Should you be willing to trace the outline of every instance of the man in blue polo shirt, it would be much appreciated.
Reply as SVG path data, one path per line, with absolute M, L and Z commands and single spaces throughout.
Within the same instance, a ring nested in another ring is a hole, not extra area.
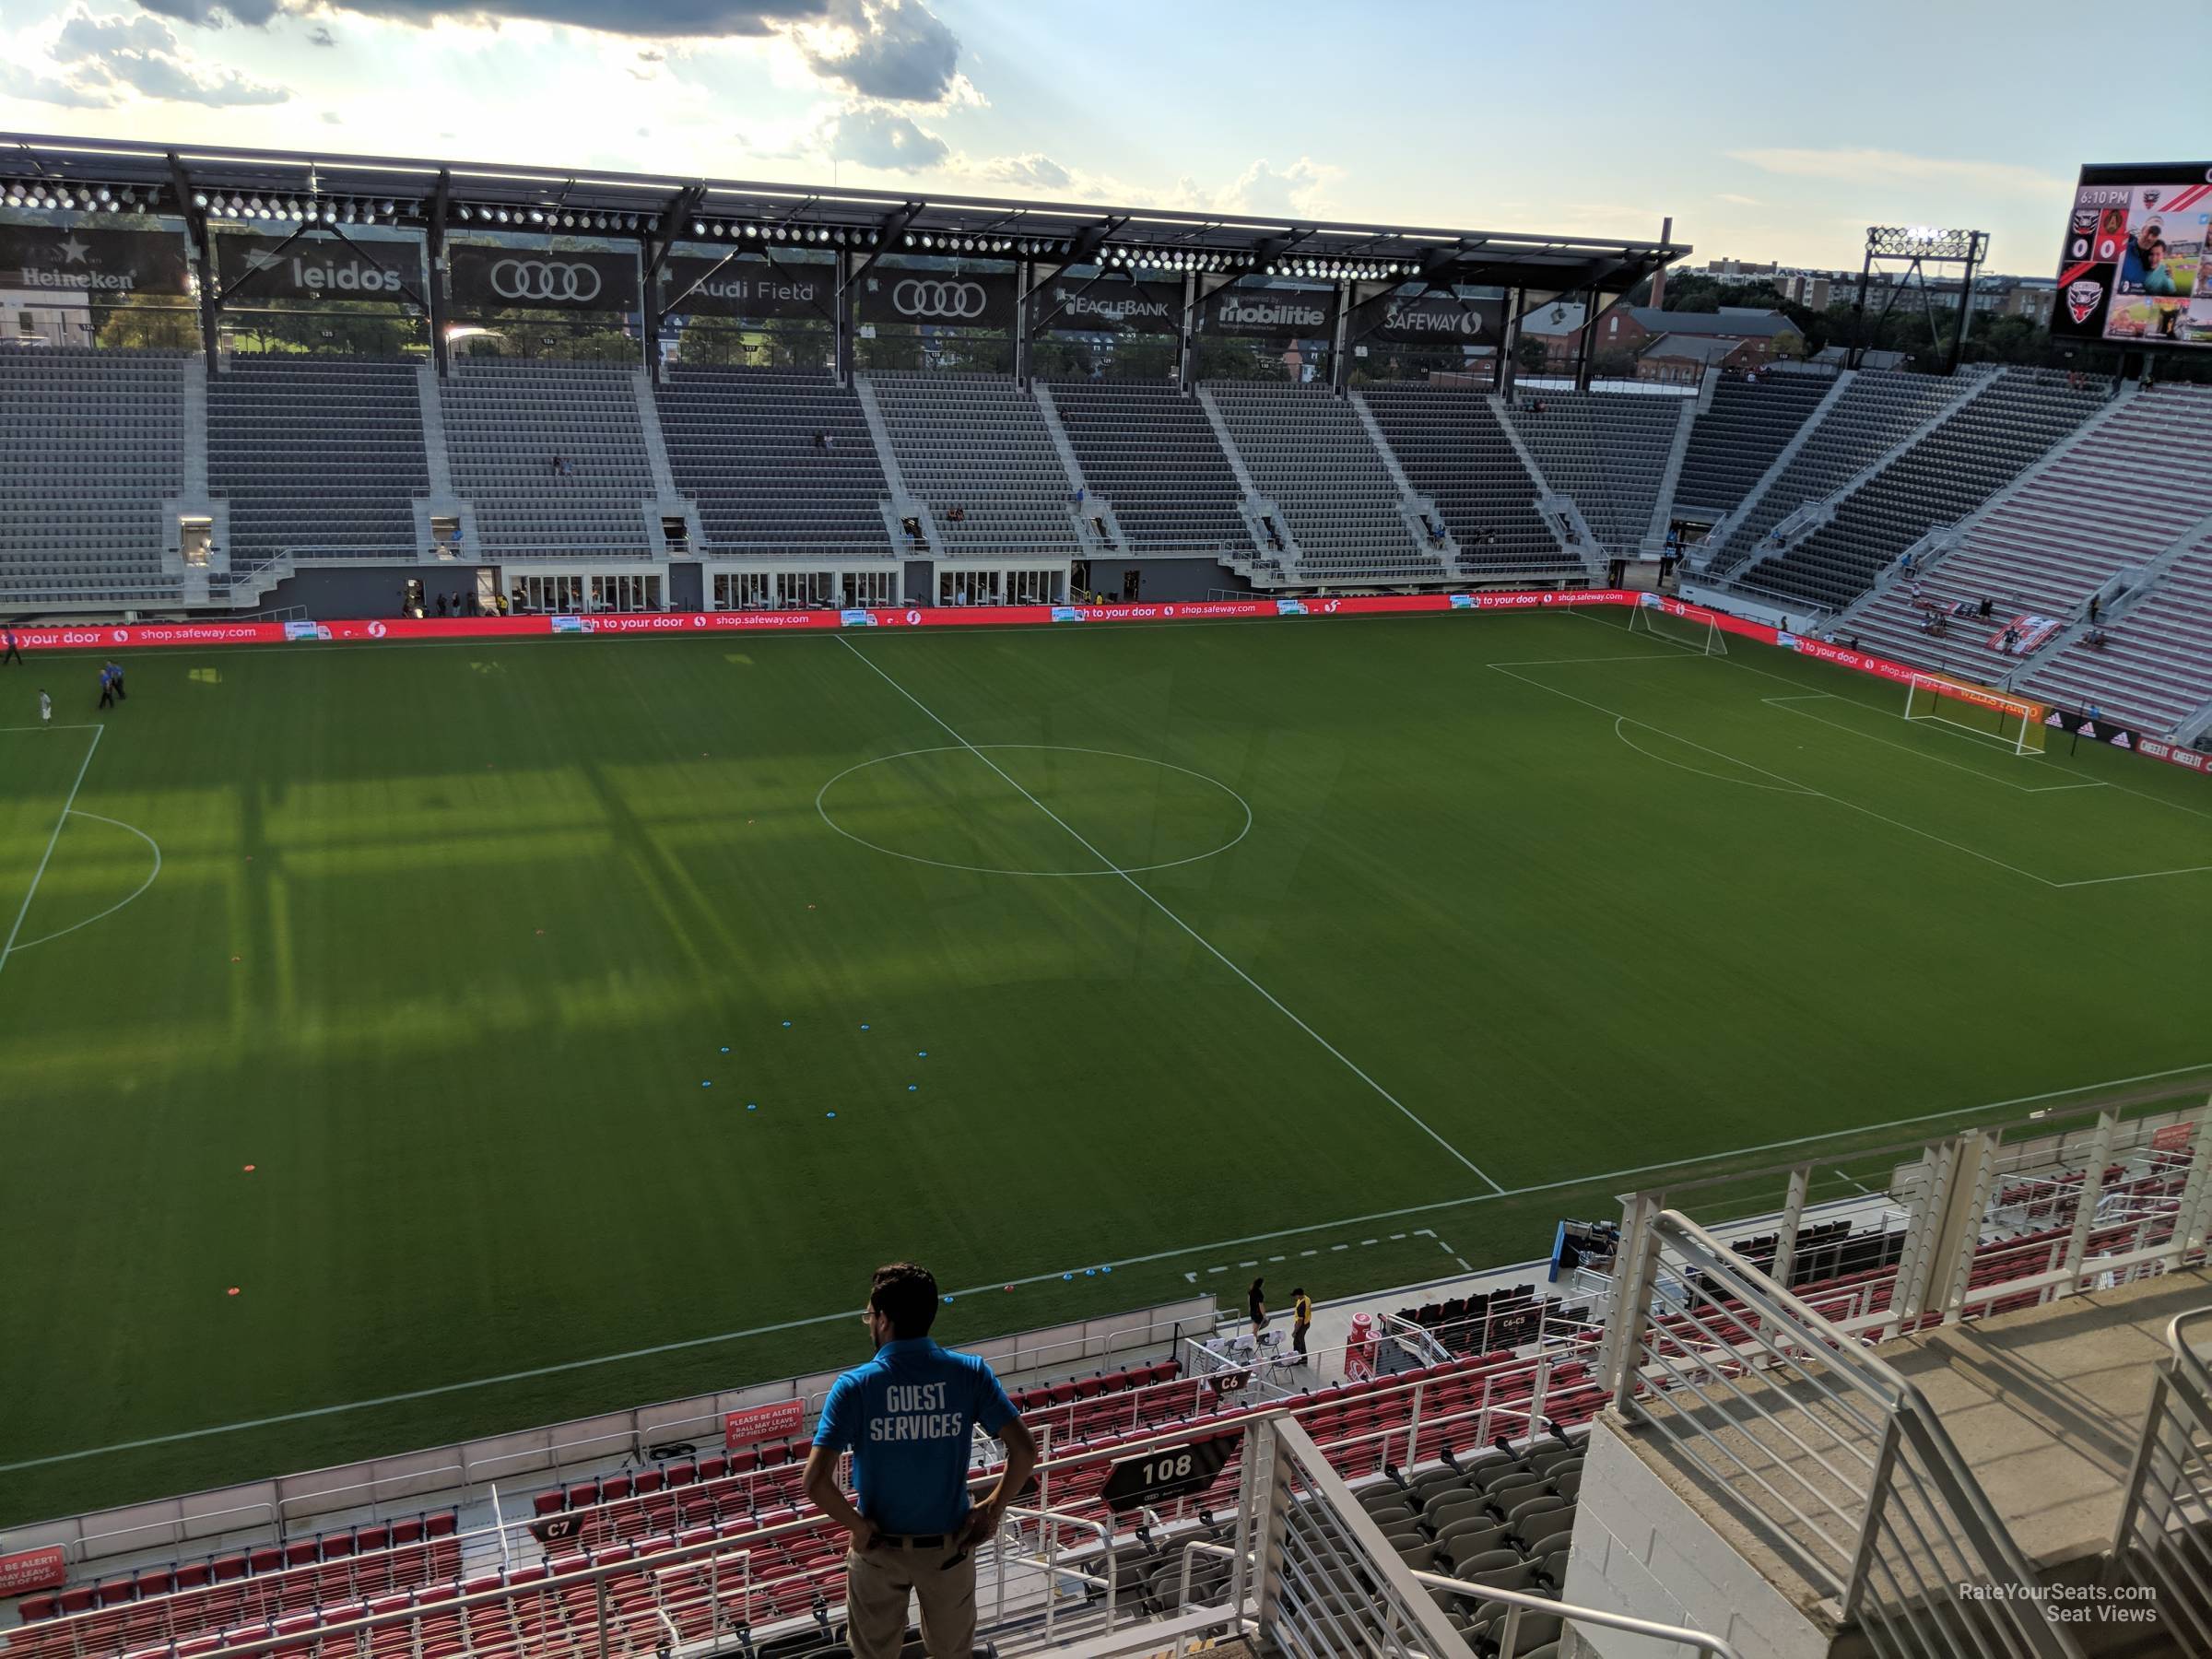
M 926 1269 L 901 1262 L 877 1270 L 864 1318 L 877 1349 L 872 1361 L 841 1375 L 826 1397 L 805 1474 L 807 1498 L 852 1535 L 848 1559 L 848 1644 L 856 1659 L 894 1659 L 903 1647 L 910 1594 L 919 1598 L 924 1643 L 931 1659 L 970 1659 L 975 1627 L 975 1547 L 993 1537 L 1007 1505 L 1024 1487 L 1036 1463 L 1036 1445 L 985 1361 L 943 1349 L 928 1337 L 939 1303 L 936 1282 Z M 1006 1465 L 991 1494 L 972 1505 L 967 1485 L 972 1426 L 1004 1443 Z M 856 1503 L 837 1484 L 837 1458 L 852 1452 Z

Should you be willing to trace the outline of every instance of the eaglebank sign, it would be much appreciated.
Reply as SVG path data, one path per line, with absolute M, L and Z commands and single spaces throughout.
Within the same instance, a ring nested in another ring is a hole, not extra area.
M 527 639 L 779 631 L 828 631 L 858 625 L 887 629 L 992 626 L 1047 627 L 1072 622 L 1149 622 L 1407 615 L 1465 610 L 1504 611 L 1651 604 L 1655 595 L 1625 590 L 1589 589 L 1347 596 L 1309 600 L 1262 598 L 1150 605 L 1052 606 L 877 608 L 860 624 L 856 613 L 833 609 L 571 615 L 447 619 L 355 619 L 280 623 L 177 623 L 60 628 L 21 627 L 14 630 L 22 650 L 95 650 L 231 644 L 330 643 L 486 639 Z M 1924 669 L 1700 606 L 1663 598 L 1654 608 L 1712 623 L 1724 632 L 1863 674 L 1906 683 L 1926 677 Z M 2212 756 L 2159 739 L 2130 734 L 2133 753 L 2203 774 L 2212 773 Z

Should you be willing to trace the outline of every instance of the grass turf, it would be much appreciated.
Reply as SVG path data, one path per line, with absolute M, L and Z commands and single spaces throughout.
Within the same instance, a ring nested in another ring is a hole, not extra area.
M 2212 889 L 2212 796 L 2198 779 L 2098 747 L 2022 760 L 1946 728 L 1904 723 L 1898 689 L 1740 642 L 1722 660 L 1628 631 L 1612 613 L 932 634 L 145 653 L 112 715 L 73 702 L 91 661 L 47 659 L 69 729 L 0 732 L 0 928 L 31 898 L 0 971 L 0 1520 L 21 1520 L 499 1430 L 843 1362 L 863 1346 L 854 1312 L 867 1266 L 911 1254 L 961 1293 L 940 1329 L 972 1336 L 1241 1283 L 1246 1261 L 1330 1296 L 1535 1253 L 1559 1214 L 1607 1215 L 1630 1171 L 1818 1135 L 1842 1158 L 1871 1126 L 2098 1084 L 2176 1091 L 2212 1074 L 2200 1017 Z M 0 694 L 29 708 L 33 677 L 9 670 Z

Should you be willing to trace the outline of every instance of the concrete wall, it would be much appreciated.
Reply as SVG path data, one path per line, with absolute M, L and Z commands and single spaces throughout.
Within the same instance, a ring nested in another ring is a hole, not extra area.
M 261 608 L 276 609 L 298 605 L 311 619 L 387 618 L 398 615 L 404 583 L 411 578 L 425 578 L 426 602 L 434 605 L 435 594 L 475 590 L 477 567 L 424 567 L 411 562 L 404 565 L 374 565 L 359 568 L 301 570 L 281 583 L 265 600 Z
M 1593 1424 L 1577 1509 L 1564 1599 L 1571 1604 L 1703 1630 L 1725 1638 L 1744 1654 L 1783 1659 L 1826 1659 L 1832 1649 L 1829 1634 L 1789 1599 L 1671 1488 L 1618 1434 L 1607 1419 Z M 1586 1650 L 1607 1659 L 1680 1659 L 1680 1645 L 1583 1626 L 1579 1633 Z
M 1213 560 L 1202 559 L 1144 559 L 1110 556 L 1089 559 L 1089 589 L 1112 601 L 1121 599 L 1128 572 L 1139 572 L 1142 585 L 1136 597 L 1141 600 L 1179 602 L 1206 599 L 1215 590 L 1252 591 L 1248 582 L 1236 572 Z

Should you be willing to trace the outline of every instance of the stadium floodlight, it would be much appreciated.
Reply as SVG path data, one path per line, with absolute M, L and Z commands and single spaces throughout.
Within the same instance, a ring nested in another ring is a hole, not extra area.
M 708 232 L 708 228 L 705 222 L 694 219 L 691 223 L 691 232 L 696 237 L 704 237 Z
M 743 229 L 743 234 L 747 240 L 757 238 L 759 231 L 759 226 L 752 224 L 746 224 Z M 911 246 L 912 240 L 910 236 L 908 240 Z

